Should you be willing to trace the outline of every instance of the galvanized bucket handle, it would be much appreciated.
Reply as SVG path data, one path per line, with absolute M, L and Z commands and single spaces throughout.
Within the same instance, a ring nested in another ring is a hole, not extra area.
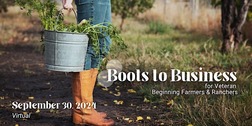
M 76 12 L 73 8 L 69 10 L 69 12 L 73 11 L 74 14 L 77 19 L 77 15 Z M 63 8 L 62 8 L 58 11 L 61 12 L 65 9 Z
M 56 22 L 60 21 L 59 20 L 60 15 L 61 15 L 64 8 L 62 8 L 57 12 L 59 12 L 57 16 Z M 76 11 L 72 8 L 72 10 L 71 8 L 69 12 L 73 11 L 72 12 L 74 13 L 76 21 L 77 19 L 77 15 Z M 54 30 L 56 30 L 57 29 L 55 24 L 54 26 Z

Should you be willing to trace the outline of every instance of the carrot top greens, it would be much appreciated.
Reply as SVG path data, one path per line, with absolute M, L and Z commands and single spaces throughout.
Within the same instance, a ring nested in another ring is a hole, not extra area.
M 117 43 L 123 43 L 123 41 L 117 28 L 110 23 L 106 22 L 98 24 L 93 25 L 89 22 L 93 19 L 86 20 L 82 20 L 79 24 L 70 23 L 72 24 L 65 24 L 64 21 L 64 16 L 62 12 L 57 9 L 56 5 L 57 5 L 55 1 L 49 0 L 16 0 L 16 3 L 23 9 L 27 10 L 28 15 L 31 15 L 32 12 L 37 12 L 41 21 L 44 30 L 56 31 L 65 32 L 80 33 L 87 34 L 94 49 L 98 54 L 99 50 L 99 38 L 106 38 L 104 37 L 109 36 Z

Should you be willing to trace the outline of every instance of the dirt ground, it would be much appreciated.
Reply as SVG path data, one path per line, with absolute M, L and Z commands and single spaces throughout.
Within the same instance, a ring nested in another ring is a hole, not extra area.
M 71 74 L 69 73 L 54 72 L 46 70 L 44 66 L 44 58 L 40 50 L 40 44 L 29 43 L 31 41 L 35 41 L 39 40 L 40 30 L 37 26 L 39 22 L 35 19 L 30 18 L 28 19 L 24 19 L 18 16 L 5 14 L 0 17 L 2 23 L 0 31 L 7 41 L 0 45 L 0 121 L 0 126 L 69 126 L 73 125 L 71 119 L 71 109 L 47 110 L 32 110 L 30 109 L 26 111 L 20 110 L 16 110 L 12 108 L 12 102 L 17 101 L 21 103 L 27 102 L 29 101 L 33 103 L 49 101 L 55 103 L 72 102 L 71 87 Z M 132 125 L 132 126 L 141 125 L 151 126 L 152 125 L 164 125 L 165 119 L 169 117 L 169 109 L 164 105 L 158 105 L 158 107 L 154 109 L 155 104 L 147 103 L 143 102 L 143 97 L 136 94 L 127 93 L 127 89 L 130 88 L 130 84 L 125 84 L 117 83 L 110 87 L 108 91 L 102 89 L 102 87 L 96 87 L 94 93 L 94 98 L 97 105 L 97 110 L 107 112 L 108 116 L 109 117 L 115 120 L 117 126 Z M 22 112 L 32 113 L 30 119 L 18 119 L 12 117 L 12 113 L 24 113 Z M 8 25 L 9 20 L 23 20 L 28 23 L 16 26 L 18 27 Z M 9 32 L 8 28 L 14 29 L 18 32 L 12 37 L 6 38 L 7 32 Z M 118 105 L 114 103 L 114 100 L 122 100 L 123 104 Z M 136 121 L 138 116 L 143 116 L 143 121 Z M 120 92 L 121 96 L 116 96 L 113 94 Z M 152 120 L 146 119 L 148 115 Z
M 17 124 L 20 126 L 71 126 L 71 109 L 63 110 L 64 109 L 55 110 L 41 110 L 37 114 L 35 110 L 29 110 L 25 112 L 32 112 L 31 119 L 13 119 L 11 114 L 15 112 L 20 113 L 24 112 L 21 110 L 15 110 L 10 107 L 12 107 L 11 103 L 15 101 L 22 103 L 29 101 L 34 103 L 47 101 L 55 103 L 72 102 L 71 87 L 71 74 L 69 73 L 54 72 L 46 70 L 44 66 L 43 55 L 38 52 L 34 46 L 27 44 L 17 44 L 13 45 L 1 46 L 0 63 L 0 94 L 1 98 L 0 103 L 0 126 L 9 126 Z M 163 122 L 158 121 L 164 112 L 169 112 L 169 110 L 164 111 L 160 109 L 152 109 L 155 104 L 145 103 L 144 104 L 142 96 L 134 94 L 127 93 L 128 85 L 118 83 L 109 88 L 109 91 L 102 90 L 102 87 L 96 87 L 94 92 L 95 102 L 97 102 L 97 110 L 107 112 L 109 117 L 110 117 L 116 121 L 116 125 L 120 126 L 127 125 L 158 125 Z M 117 105 L 112 101 L 119 100 L 125 101 L 122 105 Z M 142 116 L 146 121 L 142 121 L 136 122 L 137 116 Z M 116 97 L 113 93 L 115 93 L 120 90 L 121 95 Z M 130 123 L 122 118 L 128 118 L 134 122 Z M 147 116 L 151 116 L 152 120 L 146 120 Z M 111 94 L 110 91 L 114 92 Z
M 32 112 L 31 118 L 26 120 L 20 119 L 13 119 L 11 114 L 15 112 L 20 113 L 24 112 L 21 110 L 15 110 L 10 107 L 12 107 L 11 103 L 15 101 L 21 102 L 21 103 L 29 101 L 34 102 L 34 103 L 47 101 L 55 103 L 72 102 L 71 87 L 71 74 L 58 72 L 47 71 L 44 66 L 43 55 L 38 52 L 34 46 L 27 44 L 16 44 L 14 45 L 1 46 L 0 65 L 0 94 L 1 98 L 0 103 L 1 107 L 0 116 L 0 125 L 7 126 L 18 124 L 22 126 L 71 126 L 71 109 L 65 110 L 62 109 L 58 110 L 42 110 L 38 113 L 34 112 L 37 110 L 29 110 L 25 112 Z M 109 88 L 110 91 L 115 92 L 114 88 L 121 90 L 121 96 L 117 96 L 101 89 L 103 87 L 96 87 L 94 95 L 97 103 L 97 111 L 104 111 L 108 113 L 109 117 L 113 118 L 118 126 L 127 125 L 154 125 L 155 121 L 135 122 L 137 115 L 138 116 L 152 116 L 156 114 L 156 110 L 152 110 L 150 104 L 143 103 L 143 97 L 127 93 L 127 85 L 123 86 L 119 84 L 116 84 Z M 124 105 L 116 105 L 113 101 L 115 100 L 124 100 Z M 123 117 L 131 118 L 134 122 L 130 123 L 123 120 Z

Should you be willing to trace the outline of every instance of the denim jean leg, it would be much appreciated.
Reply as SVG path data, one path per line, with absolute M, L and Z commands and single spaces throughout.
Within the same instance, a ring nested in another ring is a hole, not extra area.
M 107 22 L 111 23 L 111 9 L 110 0 L 75 0 L 75 1 L 77 8 L 77 19 L 78 23 L 82 21 L 84 19 L 91 19 L 91 24 L 95 24 Z M 100 50 L 98 56 L 93 49 L 91 44 L 88 45 L 87 56 L 86 54 L 85 61 L 85 70 L 87 70 L 91 68 L 95 68 L 99 67 L 99 65 L 102 59 L 108 53 L 110 44 L 111 44 L 111 41 L 108 35 L 104 38 L 99 38 Z
M 100 47 L 101 51 L 100 49 L 101 53 L 100 52 L 101 56 L 101 57 L 105 57 L 108 53 L 110 49 L 111 41 L 110 37 L 105 34 L 107 33 L 104 33 L 105 37 L 106 38 L 100 38 Z M 112 5 L 108 4 L 105 14 L 104 22 L 109 23 L 111 23 L 111 6 Z M 108 0 L 109 2 L 111 1 L 109 0 Z M 104 24 L 107 25 L 109 24 Z
M 75 0 L 75 2 L 77 9 L 77 23 L 79 23 L 84 19 L 88 20 L 92 18 L 93 18 L 93 12 L 94 8 L 93 3 L 94 5 L 94 0 Z M 87 52 L 85 57 L 84 70 L 88 70 L 91 69 L 91 64 L 92 58 L 91 58 L 94 54 L 91 44 L 89 43 L 88 45 Z
M 111 23 L 111 7 L 110 0 L 97 0 L 97 2 L 93 5 L 95 5 L 94 16 L 94 18 L 93 23 L 96 24 L 101 23 L 105 23 L 104 25 L 108 25 L 106 23 Z M 111 42 L 110 37 L 108 36 L 104 36 L 106 37 L 99 38 L 99 43 L 100 47 L 99 54 L 92 58 L 92 68 L 96 68 L 99 67 L 102 60 L 108 53 Z M 106 33 L 103 34 L 106 35 Z
M 84 19 L 88 20 L 93 18 L 94 16 L 94 0 L 75 0 L 75 2 L 77 9 L 77 22 L 79 23 Z

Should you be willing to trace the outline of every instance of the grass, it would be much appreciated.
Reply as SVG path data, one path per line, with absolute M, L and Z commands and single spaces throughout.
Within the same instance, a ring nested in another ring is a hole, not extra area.
M 128 47 L 126 51 L 112 51 L 108 59 L 117 59 L 122 62 L 124 71 L 133 71 L 136 69 L 140 69 L 143 71 L 151 71 L 155 69 L 169 73 L 171 68 L 174 68 L 186 71 L 197 71 L 201 66 L 204 71 L 220 72 L 229 71 L 229 72 L 234 71 L 238 73 L 238 81 L 234 82 L 238 87 L 239 94 L 234 96 L 222 95 L 215 96 L 213 95 L 207 96 L 209 95 L 182 95 L 178 96 L 174 95 L 164 95 L 160 96 L 151 94 L 151 89 L 167 90 L 176 89 L 178 90 L 182 88 L 198 90 L 203 88 L 204 83 L 186 83 L 180 82 L 176 83 L 164 82 L 133 82 L 138 89 L 138 93 L 142 95 L 153 102 L 157 102 L 160 104 L 166 104 L 169 100 L 173 99 L 175 104 L 171 108 L 173 115 L 172 120 L 170 117 L 165 119 L 167 125 L 175 125 L 170 122 L 179 122 L 183 125 L 192 124 L 197 126 L 220 125 L 232 125 L 245 126 L 252 123 L 252 111 L 251 107 L 252 101 L 251 93 L 252 81 L 252 51 L 251 47 L 246 45 L 244 46 L 234 54 L 224 55 L 220 53 L 221 39 L 196 33 L 175 29 L 170 27 L 167 31 L 162 28 L 170 26 L 159 22 L 147 22 L 146 24 L 137 25 L 133 25 L 126 30 L 122 34 Z M 131 18 L 128 23 L 136 24 L 139 22 Z M 115 45 L 113 48 L 117 48 Z
M 167 33 L 165 34 L 172 32 L 173 28 L 170 26 L 160 21 L 152 21 L 148 23 L 149 31 L 148 29 L 147 33 L 158 34 L 164 34 Z

